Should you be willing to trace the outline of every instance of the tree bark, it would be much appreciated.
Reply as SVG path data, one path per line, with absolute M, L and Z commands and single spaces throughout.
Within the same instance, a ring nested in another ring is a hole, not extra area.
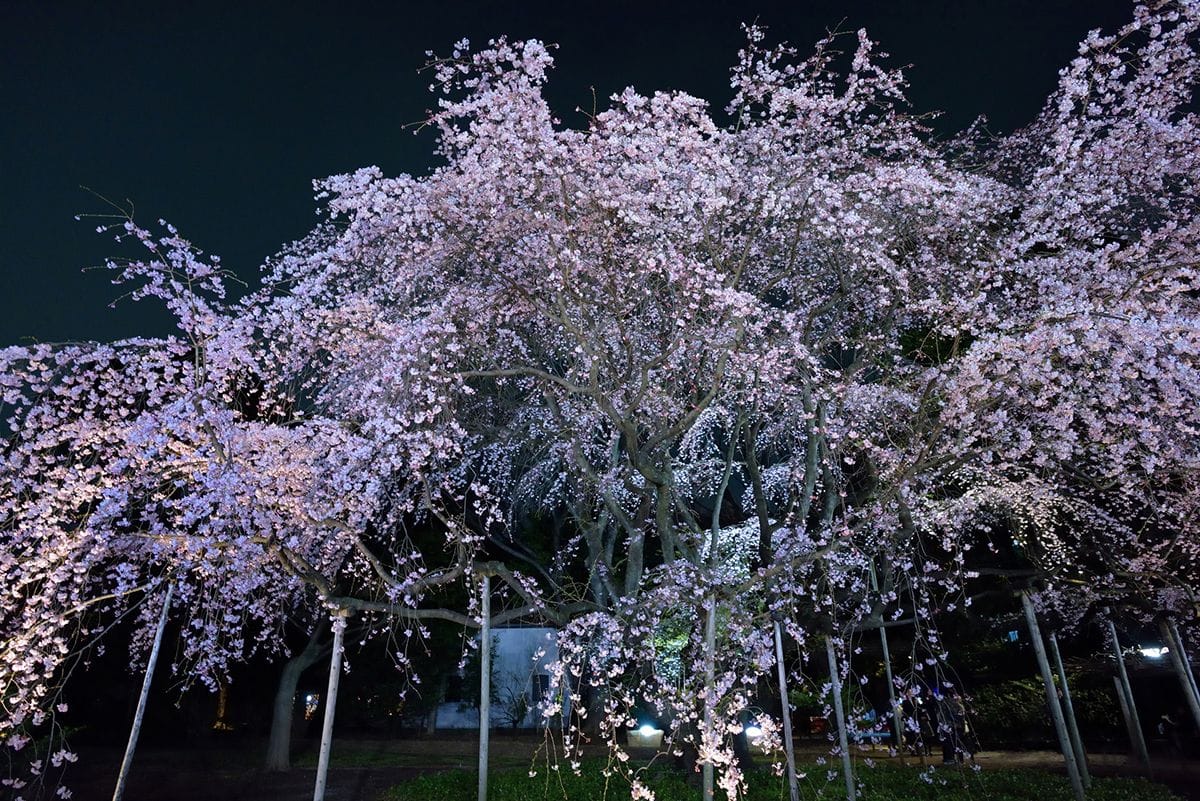
M 168 584 L 144 678 L 132 726 L 113 795 L 113 801 L 122 801 L 132 761 L 136 748 L 148 700 L 148 696 L 167 620 L 174 584 Z
M 273 772 L 287 772 L 290 768 L 290 750 L 296 691 L 300 677 L 304 671 L 318 662 L 326 650 L 320 645 L 326 628 L 322 623 L 312 632 L 304 649 L 290 658 L 285 664 L 281 674 L 274 700 L 272 720 L 265 762 L 265 770 Z
M 1059 701 L 1033 604 L 1027 593 L 1021 592 L 1021 599 L 1039 668 L 1044 683 L 1047 700 L 1061 752 L 1064 758 L 1075 798 L 1079 801 L 1085 801 L 1085 792 L 1073 746 L 1068 735 L 1062 709 Z

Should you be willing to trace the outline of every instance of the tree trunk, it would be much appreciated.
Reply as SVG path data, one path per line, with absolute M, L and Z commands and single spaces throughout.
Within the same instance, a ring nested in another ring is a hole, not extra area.
M 284 772 L 290 770 L 290 747 L 297 686 L 302 673 L 317 662 L 323 655 L 325 650 L 320 643 L 326 627 L 322 623 L 314 629 L 304 649 L 290 658 L 285 664 L 281 674 L 274 701 L 272 720 L 265 762 L 265 770 L 275 772 Z
M 1085 801 L 1085 792 L 1073 746 L 1068 735 L 1062 709 L 1059 701 L 1033 604 L 1027 593 L 1021 592 L 1021 598 L 1036 657 L 1044 684 L 1048 704 L 1061 752 L 1063 756 L 1076 801 Z
M 314 801 L 324 801 L 328 772 L 337 695 L 342 665 L 343 646 L 347 611 L 340 609 L 332 626 L 334 635 L 333 640 L 328 683 L 326 696 L 317 773 L 313 797 Z
M 174 584 L 168 584 L 154 639 L 148 661 L 134 719 L 113 794 L 113 801 L 121 801 L 123 796 L 145 713 L 150 688 L 167 620 Z

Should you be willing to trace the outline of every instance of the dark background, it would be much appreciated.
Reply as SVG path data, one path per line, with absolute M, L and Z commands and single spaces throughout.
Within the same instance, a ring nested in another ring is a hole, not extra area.
M 80 272 L 120 252 L 113 240 L 94 233 L 95 222 L 75 222 L 74 214 L 105 211 L 104 204 L 80 186 L 118 201 L 132 200 L 143 224 L 163 216 L 251 282 L 261 261 L 314 223 L 311 180 L 375 163 L 388 174 L 428 170 L 432 139 L 409 128 L 432 103 L 427 76 L 417 75 L 427 49 L 444 53 L 463 35 L 479 46 L 492 36 L 535 37 L 561 44 L 548 96 L 567 125 L 580 125 L 575 106 L 590 107 L 592 85 L 602 98 L 631 84 L 643 92 L 676 88 L 704 97 L 718 110 L 729 100 L 728 73 L 742 39 L 739 23 L 756 19 L 769 27 L 769 40 L 788 40 L 805 52 L 827 27 L 866 28 L 898 65 L 910 64 L 911 98 L 917 111 L 942 110 L 936 129 L 949 134 L 984 113 L 998 132 L 1029 122 L 1090 27 L 1114 28 L 1131 16 L 1131 4 L 1109 0 L 888 0 L 707 3 L 610 2 L 334 2 L 314 3 L 68 2 L 0 0 L 0 346 L 35 340 L 101 339 L 168 332 L 168 317 L 148 304 L 107 304 L 120 294 L 103 271 Z

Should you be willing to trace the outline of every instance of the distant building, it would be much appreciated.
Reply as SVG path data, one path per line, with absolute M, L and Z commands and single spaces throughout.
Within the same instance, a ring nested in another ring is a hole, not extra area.
M 492 683 L 493 689 L 490 719 L 492 728 L 536 729 L 547 723 L 539 708 L 549 692 L 550 681 L 549 665 L 558 659 L 556 629 L 541 627 L 510 627 L 493 629 Z M 431 727 L 438 729 L 473 729 L 479 726 L 479 711 L 474 702 L 465 702 L 455 696 L 462 692 L 452 685 L 445 700 L 436 707 Z M 568 701 L 564 698 L 562 712 L 569 712 Z M 458 686 L 463 682 L 460 675 Z

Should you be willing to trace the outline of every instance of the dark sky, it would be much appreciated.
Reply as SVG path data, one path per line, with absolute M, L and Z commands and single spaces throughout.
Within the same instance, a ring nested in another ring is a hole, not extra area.
M 728 71 L 741 41 L 739 23 L 757 18 L 770 34 L 807 50 L 828 26 L 865 27 L 898 64 L 910 64 L 911 98 L 917 111 L 945 111 L 937 126 L 948 133 L 984 113 L 1000 131 L 1031 120 L 1088 28 L 1118 26 L 1130 16 L 1130 4 L 1108 0 L 856 0 L 742 0 L 728 3 L 606 2 L 292 2 L 288 3 L 0 1 L 0 346 L 32 340 L 103 339 L 167 332 L 168 319 L 144 303 L 107 306 L 119 293 L 103 271 L 80 272 L 118 253 L 116 243 L 72 216 L 104 209 L 81 185 L 115 199 L 131 199 L 145 224 L 163 216 L 250 281 L 263 259 L 306 231 L 315 219 L 310 180 L 376 163 L 388 174 L 427 170 L 432 139 L 405 129 L 429 108 L 428 77 L 417 74 L 426 50 L 448 52 L 453 41 L 467 35 L 477 44 L 499 34 L 560 43 L 550 97 L 568 124 L 575 105 L 590 106 L 590 85 L 603 96 L 631 84 L 641 90 L 683 89 L 721 107 L 729 100 Z

